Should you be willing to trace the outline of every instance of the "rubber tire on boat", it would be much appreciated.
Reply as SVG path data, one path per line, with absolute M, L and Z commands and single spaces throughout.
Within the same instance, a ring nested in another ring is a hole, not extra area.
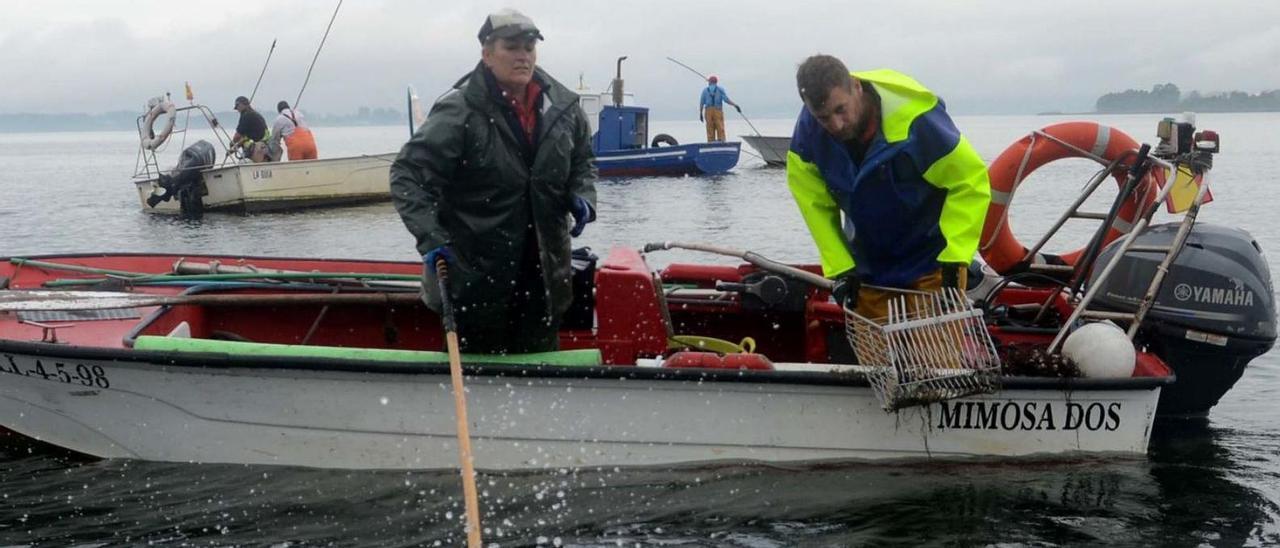
M 652 138 L 651 147 L 656 148 L 662 145 L 673 146 L 678 146 L 679 144 L 676 139 L 668 134 L 659 134 Z
M 1008 210 L 1015 191 L 1034 170 L 1053 161 L 1066 158 L 1088 158 L 1106 164 L 1132 156 L 1138 148 L 1138 142 L 1120 130 L 1092 122 L 1077 121 L 1054 124 L 1032 133 L 1009 146 L 988 168 L 992 196 L 980 239 L 980 252 L 986 263 L 1002 276 L 1027 270 L 1029 265 L 1042 263 L 1074 265 L 1083 253 L 1083 247 L 1060 255 L 1039 254 L 1026 260 L 1028 249 L 1015 237 L 1008 221 Z M 1119 238 L 1129 231 L 1140 213 L 1153 202 L 1158 189 L 1149 174 L 1146 180 L 1123 205 L 1104 239 L 1105 245 Z M 1124 185 L 1128 166 L 1121 163 L 1114 169 L 1114 177 L 1120 187 Z
M 174 128 L 176 119 L 175 105 L 167 99 L 151 100 L 151 106 L 139 128 L 140 132 L 141 146 L 144 150 L 155 150 L 159 147 L 168 139 Z M 154 129 L 154 123 L 161 114 L 167 115 L 163 129 L 157 134 Z

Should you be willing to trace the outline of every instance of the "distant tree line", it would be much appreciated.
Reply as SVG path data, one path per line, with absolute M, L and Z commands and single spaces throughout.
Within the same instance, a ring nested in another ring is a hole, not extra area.
M 377 126 L 403 124 L 407 123 L 407 115 L 401 111 L 393 108 L 373 108 L 362 106 L 353 114 L 324 114 L 314 115 L 306 112 L 305 106 L 300 108 L 308 118 L 308 123 L 319 126 Z
M 1101 113 L 1149 113 L 1190 111 L 1199 112 L 1243 112 L 1280 111 L 1280 90 L 1273 90 L 1252 94 L 1241 91 L 1236 91 L 1208 94 L 1192 91 L 1184 95 L 1174 83 L 1156 84 L 1150 91 L 1129 89 L 1121 92 L 1108 93 L 1102 96 L 1095 102 L 1095 111 Z
M 112 111 L 98 114 L 73 113 L 63 114 L 19 113 L 13 114 L 0 114 L 0 132 L 53 132 L 76 131 L 136 131 L 137 119 L 141 113 L 134 111 Z M 316 126 L 365 126 L 402 125 L 406 123 L 407 115 L 397 109 L 361 107 L 353 114 L 337 114 L 311 113 L 304 105 L 301 109 L 306 116 L 309 124 Z M 225 127 L 234 128 L 239 115 L 235 111 L 215 112 L 215 116 Z M 275 109 L 259 110 L 270 124 L 276 115 Z M 193 113 L 192 124 L 203 123 L 199 115 Z M 177 121 L 179 126 L 183 125 L 184 119 L 181 113 Z

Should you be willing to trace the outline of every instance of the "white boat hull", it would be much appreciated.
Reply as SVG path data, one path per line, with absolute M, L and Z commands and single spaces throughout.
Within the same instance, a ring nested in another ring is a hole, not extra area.
M 738 372 L 720 372 L 721 380 L 700 380 L 698 373 L 632 369 L 632 378 L 560 368 L 548 373 L 504 366 L 505 376 L 488 367 L 467 376 L 469 413 L 477 468 L 494 470 L 554 467 L 640 466 L 719 461 L 799 462 L 854 459 L 1003 457 L 1100 453 L 1140 456 L 1145 453 L 1159 393 L 1159 384 L 1100 390 L 1048 388 L 1008 389 L 993 396 L 973 397 L 892 414 L 883 412 L 868 387 L 762 378 L 757 382 L 733 381 Z M 354 469 L 431 469 L 457 466 L 453 404 L 447 367 L 423 366 L 419 373 L 401 366 L 385 372 L 272 366 L 166 365 L 167 360 L 143 361 L 62 358 L 7 352 L 0 356 L 0 424 L 20 434 L 91 456 L 179 462 L 265 464 Z M 680 378 L 654 379 L 654 372 Z M 43 379 L 37 360 L 51 376 Z
M 205 170 L 202 175 L 208 193 L 203 197 L 204 210 L 260 211 L 324 205 L 332 205 L 389 199 L 389 169 L 396 153 L 378 155 L 284 162 L 234 164 Z M 175 198 L 151 208 L 145 201 L 154 193 L 159 193 L 157 180 L 135 181 L 141 208 L 147 213 L 178 214 L 181 208 Z
M 791 138 L 787 136 L 742 135 L 741 138 L 757 151 L 762 160 L 771 166 L 785 166 L 787 152 L 789 151 Z

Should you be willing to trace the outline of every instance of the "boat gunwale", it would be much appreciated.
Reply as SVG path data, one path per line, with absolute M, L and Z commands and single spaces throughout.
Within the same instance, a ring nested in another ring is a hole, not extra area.
M 348 156 L 299 160 L 283 160 L 267 162 L 254 162 L 228 163 L 207 167 L 200 170 L 201 176 L 221 172 L 228 172 L 243 169 L 253 169 L 291 167 L 296 166 L 300 168 L 314 167 L 356 160 L 377 160 L 386 164 L 389 169 L 399 152 L 384 152 L 386 153 L 363 154 L 352 156 Z M 155 177 L 136 177 L 131 181 L 136 185 L 151 184 L 159 179 Z
M 129 252 L 118 252 L 104 251 L 102 252 L 57 253 L 30 255 L 12 255 L 0 257 L 0 262 L 8 263 L 12 259 L 41 260 L 59 258 L 69 258 L 146 257 L 158 258 L 163 257 L 249 260 L 292 261 L 319 261 L 335 263 L 344 262 L 353 262 L 408 265 L 415 264 L 410 261 L 390 259 L 369 259 L 318 257 L 241 255 L 221 254 L 187 253 Z
M 52 343 L 0 340 L 0 352 L 23 355 L 116 361 L 144 367 L 171 368 L 295 371 L 316 371 L 354 373 L 432 375 L 449 375 L 449 364 L 316 357 L 272 356 L 243 356 L 221 353 L 134 350 L 125 348 L 78 347 Z M 473 363 L 463 363 L 463 369 L 468 375 L 479 377 L 551 378 L 717 382 L 767 384 L 868 387 L 865 375 L 857 372 L 710 369 L 645 367 L 626 365 L 570 366 L 539 364 L 522 365 Z M 1117 391 L 1154 389 L 1174 382 L 1174 377 L 1131 377 L 1118 379 L 1001 376 L 1002 389 L 1070 391 Z
M 130 348 L 88 347 L 0 338 L 0 352 L 29 355 L 131 362 L 137 365 L 192 368 L 294 370 L 372 373 L 448 375 L 448 363 L 428 364 L 404 361 L 360 360 L 340 358 L 278 356 L 239 356 L 234 354 L 137 350 Z M 802 371 L 642 367 L 630 365 L 581 366 L 488 364 L 474 362 L 463 364 L 464 371 L 473 376 L 683 381 L 869 387 L 865 375 L 857 372 Z M 1116 379 L 1005 376 L 999 379 L 1004 389 L 1099 391 L 1147 390 L 1174 383 L 1176 376 L 1132 377 Z M 36 259 L 132 256 L 136 257 L 233 258 L 229 255 L 125 252 L 121 253 L 98 253 L 29 255 L 17 258 Z M 388 260 L 288 257 L 234 256 L 239 260 L 358 262 L 389 264 L 409 264 L 405 261 Z M 162 306 L 147 316 L 139 325 L 144 324 L 167 308 Z M 202 292 L 198 285 L 182 293 Z M 11 257 L 0 257 L 0 261 L 8 262 Z

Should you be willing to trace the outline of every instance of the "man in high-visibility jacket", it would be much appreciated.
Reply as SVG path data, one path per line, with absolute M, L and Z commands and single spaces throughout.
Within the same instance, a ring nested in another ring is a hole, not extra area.
M 910 77 L 889 69 L 851 73 L 838 58 L 816 54 L 803 62 L 797 72 L 797 88 L 805 105 L 796 124 L 787 159 L 787 182 L 819 250 L 824 276 L 835 280 L 835 301 L 871 319 L 887 317 L 887 303 L 896 293 L 862 285 L 934 291 L 943 287 L 966 288 L 966 269 L 975 254 L 991 194 L 986 165 L 947 115 L 943 101 Z

